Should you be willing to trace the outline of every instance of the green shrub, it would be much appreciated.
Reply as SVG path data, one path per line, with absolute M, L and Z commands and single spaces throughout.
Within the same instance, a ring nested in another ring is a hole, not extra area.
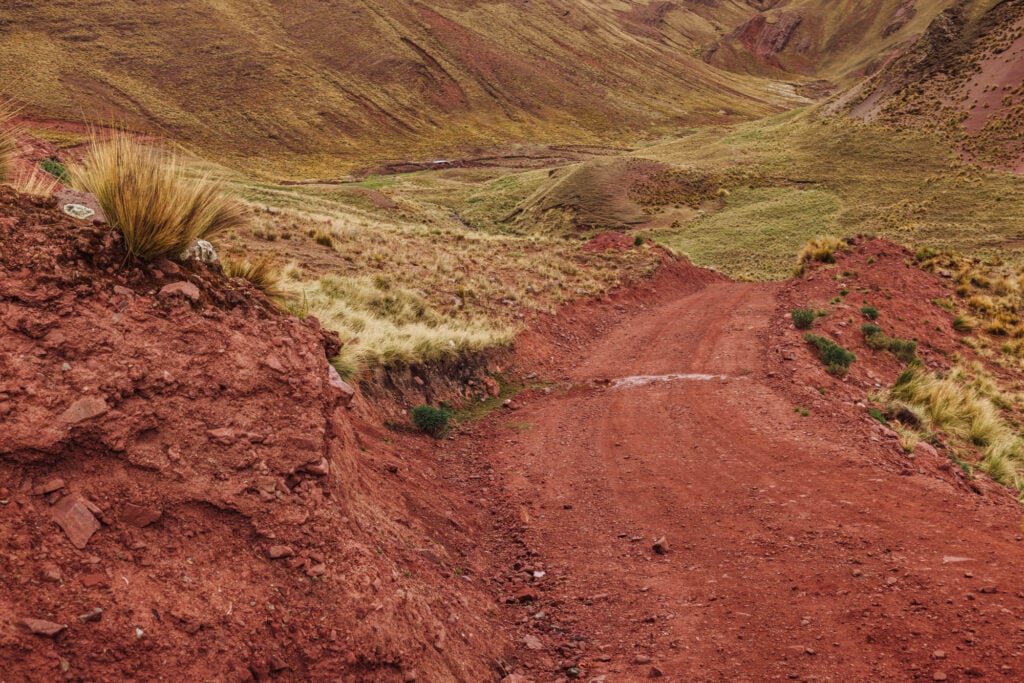
M 861 328 L 866 344 L 871 348 L 877 350 L 886 350 L 894 354 L 898 359 L 909 363 L 916 358 L 917 341 L 892 338 L 885 335 L 881 328 L 872 324 L 864 324 Z
M 831 340 L 808 332 L 804 337 L 806 341 L 816 347 L 822 362 L 829 373 L 836 375 L 845 375 L 850 365 L 856 358 L 854 354 Z
M 70 175 L 68 170 L 64 165 L 54 158 L 50 158 L 42 161 L 39 165 L 42 170 L 54 177 L 63 184 L 70 184 Z
M 863 315 L 870 320 L 876 320 L 879 316 L 878 309 L 872 306 L 863 306 L 860 310 Z
M 638 235 L 634 237 L 634 247 L 639 247 L 643 245 L 644 244 L 644 240 L 642 236 Z
M 795 326 L 799 329 L 807 329 L 812 326 L 817 316 L 814 310 L 810 309 L 794 309 L 791 313 L 791 317 Z
M 428 405 L 421 405 L 413 409 L 411 413 L 411 419 L 413 424 L 422 431 L 438 439 L 442 438 L 447 434 L 449 421 L 452 416 L 452 411 L 443 405 L 438 409 Z
M 898 339 L 890 339 L 888 350 L 896 356 L 900 360 L 909 363 L 916 358 L 917 341 Z

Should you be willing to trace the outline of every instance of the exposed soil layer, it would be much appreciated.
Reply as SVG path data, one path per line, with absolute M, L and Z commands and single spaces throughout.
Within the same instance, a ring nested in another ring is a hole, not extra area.
M 315 322 L 282 315 L 242 280 L 227 281 L 217 267 L 163 261 L 145 268 L 127 262 L 117 233 L 62 216 L 50 201 L 32 200 L 0 187 L 0 559 L 0 681 L 245 680 L 401 681 L 488 680 L 497 677 L 502 644 L 488 610 L 491 604 L 463 557 L 447 548 L 468 547 L 481 532 L 470 507 L 439 487 L 433 463 L 413 456 L 418 439 L 379 429 L 368 407 L 331 373 L 324 352 L 336 353 L 338 341 Z
M 901 364 L 858 340 L 862 299 L 880 309 L 879 322 L 891 335 L 920 338 L 919 354 L 931 368 L 945 367 L 956 341 L 948 315 L 930 300 L 950 294 L 946 281 L 914 268 L 905 249 L 872 240 L 802 280 L 778 284 L 735 284 L 693 269 L 666 270 L 653 286 L 568 311 L 519 343 L 521 364 L 549 380 L 477 426 L 445 456 L 456 483 L 490 507 L 496 523 L 487 543 L 500 566 L 490 579 L 521 649 L 513 666 L 529 680 L 640 680 L 663 675 L 668 680 L 955 680 L 1024 676 L 1024 638 L 1017 615 L 1022 607 L 1018 566 L 1021 553 L 1020 508 L 1007 490 L 982 476 L 969 482 L 940 450 L 909 454 L 858 405 L 868 391 L 891 384 Z M 791 308 L 808 305 L 828 307 L 840 288 L 851 290 L 816 329 L 854 349 L 859 357 L 845 380 L 829 376 L 787 317 Z

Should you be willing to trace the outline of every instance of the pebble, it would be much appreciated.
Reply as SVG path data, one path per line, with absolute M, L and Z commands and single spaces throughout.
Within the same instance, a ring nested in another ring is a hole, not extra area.
M 36 495 L 46 495 L 63 489 L 66 485 L 65 480 L 58 478 L 54 478 L 34 488 L 32 492 Z
M 121 516 L 121 521 L 125 523 L 139 528 L 143 528 L 158 521 L 162 516 L 162 511 L 130 503 L 127 503 L 124 507 Z
M 649 673 L 649 678 L 661 678 L 665 675 L 663 670 L 656 666 L 652 666 Z
M 201 296 L 200 291 L 196 285 L 190 282 L 184 281 L 181 281 L 166 285 L 160 289 L 159 294 L 160 298 L 165 298 L 173 296 L 181 296 L 194 302 L 198 302 Z
M 932 679 L 935 681 L 946 681 L 948 677 L 946 673 L 941 671 L 937 671 L 933 673 Z
M 102 608 L 97 607 L 90 611 L 77 617 L 79 621 L 83 623 L 99 621 L 102 618 L 103 612 Z
M 661 536 L 655 540 L 652 546 L 653 551 L 657 554 L 661 555 L 665 554 L 670 550 L 665 536 Z
M 274 545 L 269 548 L 267 552 L 268 556 L 272 559 L 280 559 L 292 557 L 295 555 L 294 549 L 286 545 Z
M 34 634 L 49 637 L 55 636 L 67 628 L 66 626 L 45 620 L 30 618 L 21 619 L 21 623 L 30 630 Z
M 945 659 L 947 655 L 946 655 L 945 651 L 941 650 L 935 650 L 932 654 L 932 658 L 940 660 Z
M 633 658 L 633 664 L 638 665 L 645 665 L 650 664 L 652 660 L 650 656 L 641 654 L 637 655 Z

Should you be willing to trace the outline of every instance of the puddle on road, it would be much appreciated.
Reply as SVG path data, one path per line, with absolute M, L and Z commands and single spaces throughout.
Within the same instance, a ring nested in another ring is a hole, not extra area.
M 635 376 L 617 379 L 611 382 L 611 388 L 615 389 L 622 388 L 632 388 L 661 383 L 667 383 L 677 381 L 708 381 L 738 379 L 740 378 L 727 375 L 713 374 L 680 374 L 655 375 L 647 375 Z

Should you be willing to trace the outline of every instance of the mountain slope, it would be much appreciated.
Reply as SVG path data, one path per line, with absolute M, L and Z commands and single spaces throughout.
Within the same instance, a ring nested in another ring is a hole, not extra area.
M 795 7 L 807 28 L 827 24 L 835 35 L 847 29 L 844 11 L 819 2 L 775 3 L 708 0 L 699 3 L 605 0 L 515 2 L 464 0 L 319 2 L 315 0 L 222 0 L 206 3 L 151 2 L 143 11 L 126 0 L 17 0 L 0 10 L 0 93 L 24 104 L 27 114 L 69 120 L 114 121 L 183 141 L 238 166 L 301 177 L 342 172 L 390 158 L 427 157 L 515 141 L 613 141 L 690 125 L 763 115 L 804 101 L 791 87 L 728 71 L 738 59 L 706 63 L 701 50 L 753 21 L 775 22 L 775 13 Z M 805 40 L 798 32 L 803 51 L 797 60 L 782 59 L 769 76 L 784 77 L 788 62 L 807 64 L 826 50 L 841 61 L 851 46 Z M 898 2 L 875 0 L 850 16 L 888 16 Z M 888 47 L 873 34 L 855 48 L 874 57 Z
M 876 76 L 841 96 L 830 107 L 831 111 L 843 113 L 855 119 L 875 121 L 907 128 L 924 126 L 941 130 L 957 143 L 966 159 L 1022 173 L 1024 169 L 1024 144 L 1021 140 L 1020 127 L 1024 119 L 1024 3 L 993 0 L 964 0 L 939 15 L 920 39 Z

